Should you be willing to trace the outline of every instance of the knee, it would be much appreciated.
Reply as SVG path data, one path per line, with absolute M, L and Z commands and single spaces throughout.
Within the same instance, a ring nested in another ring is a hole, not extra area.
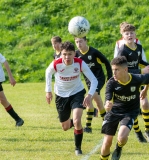
M 67 131 L 70 127 L 71 126 L 63 125 L 62 126 L 63 131 Z
M 79 128 L 81 124 L 81 120 L 77 119 L 75 119 L 74 121 L 73 119 L 74 126 L 77 128 Z
M 120 135 L 118 137 L 118 141 L 123 144 L 125 144 L 127 142 L 128 138 L 128 136 L 124 136 Z

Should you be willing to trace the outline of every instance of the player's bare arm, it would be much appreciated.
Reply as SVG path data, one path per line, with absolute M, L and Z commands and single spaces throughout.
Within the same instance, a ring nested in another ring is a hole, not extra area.
M 12 86 L 15 86 L 16 82 L 12 75 L 9 65 L 7 61 L 4 62 L 4 67 L 6 68 L 9 78 L 9 80 Z
M 53 97 L 52 92 L 46 92 L 46 99 L 48 104 L 50 104 L 50 102 L 51 102 Z
M 106 111 L 110 111 L 112 109 L 113 103 L 111 101 L 107 100 L 105 104 L 105 106 L 104 106 Z

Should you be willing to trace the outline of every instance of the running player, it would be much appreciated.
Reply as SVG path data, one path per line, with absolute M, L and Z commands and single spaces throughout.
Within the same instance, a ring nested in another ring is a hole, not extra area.
M 134 121 L 138 115 L 139 114 L 140 106 L 140 92 L 139 90 L 141 85 L 144 84 L 148 85 L 149 83 L 149 74 L 136 74 L 128 73 L 128 68 L 127 59 L 123 56 L 118 56 L 111 61 L 111 64 L 113 73 L 113 77 L 107 82 L 106 87 L 105 98 L 106 96 L 105 108 L 107 112 L 107 114 L 105 115 L 102 127 L 102 133 L 104 134 L 104 138 L 103 143 L 101 148 L 101 152 L 100 159 L 103 160 L 108 160 L 108 159 L 110 155 L 110 148 L 112 144 L 113 138 L 113 137 L 116 133 L 119 124 L 120 126 L 118 132 L 117 142 L 116 147 L 112 155 L 112 160 L 119 160 L 121 155 L 122 149 L 123 146 L 127 143 L 128 137 L 133 125 Z
M 100 91 L 105 83 L 105 77 L 104 72 L 102 66 L 102 64 L 104 64 L 106 68 L 107 74 L 107 79 L 108 79 L 112 76 L 112 72 L 110 64 L 106 57 L 99 51 L 96 49 L 92 47 L 87 45 L 87 41 L 86 37 L 82 38 L 75 38 L 75 43 L 78 49 L 76 52 L 77 56 L 86 62 L 97 79 L 98 81 L 98 86 L 94 95 L 92 98 L 95 102 L 97 106 L 101 117 L 103 118 L 106 113 L 104 107 L 103 108 L 103 103 L 100 95 Z M 92 121 L 94 110 L 93 104 L 91 104 L 91 108 L 86 108 L 87 113 L 86 114 L 86 127 L 84 128 L 84 132 L 91 133 L 92 131 L 91 123 Z M 84 76 L 88 89 L 90 88 L 90 82 L 86 76 Z
M 119 49 L 125 42 L 124 38 L 123 37 L 117 41 L 115 45 L 114 56 L 114 58 L 117 57 Z M 129 24 L 126 22 L 122 22 L 120 25 L 120 33 L 122 36 L 123 27 L 124 29 L 125 25 Z M 142 47 L 142 59 L 145 61 L 147 61 L 145 53 Z M 135 38 L 134 41 L 135 43 L 140 44 L 141 44 L 141 43 L 138 38 Z
M 143 61 L 142 56 L 142 46 L 134 42 L 135 36 L 135 28 L 134 26 L 130 24 L 125 24 L 121 31 L 121 32 L 125 42 L 120 48 L 118 54 L 120 56 L 125 56 L 128 62 L 128 68 L 130 73 L 134 73 L 139 74 L 149 73 L 149 63 Z M 145 126 L 145 136 L 148 142 L 149 142 L 149 124 L 148 126 L 149 118 L 149 103 L 147 99 L 147 97 L 145 97 L 145 98 L 141 100 L 141 108 L 142 116 L 144 120 Z M 141 143 L 142 142 L 143 142 L 141 130 L 140 131 L 140 128 L 138 133 L 137 130 L 138 128 L 134 128 L 136 132 L 137 137 Z M 139 64 L 140 64 L 145 67 L 142 69 L 139 68 Z M 137 119 L 135 122 L 137 123 Z
M 1 53 L 0 56 L 0 102 L 4 107 L 9 115 L 16 121 L 16 126 L 18 127 L 23 125 L 24 123 L 24 122 L 18 115 L 14 110 L 12 106 L 8 101 L 4 93 L 3 89 L 2 84 L 5 80 L 5 77 L 3 69 L 1 64 L 3 64 L 8 74 L 9 78 L 9 80 L 12 86 L 15 86 L 16 82 L 11 72 L 11 70 L 7 61 L 3 55 Z
M 60 57 L 61 53 L 61 47 L 62 41 L 61 37 L 57 36 L 55 36 L 51 38 L 51 40 L 52 46 L 55 51 L 55 53 L 53 55 L 54 59 L 56 59 Z
M 75 154 L 78 155 L 82 154 L 81 146 L 83 137 L 83 131 L 81 121 L 82 114 L 83 112 L 83 108 L 86 107 L 90 106 L 91 102 L 91 99 L 94 94 L 97 87 L 98 82 L 96 78 L 91 71 L 85 62 L 80 59 L 75 57 L 75 48 L 73 44 L 69 42 L 63 42 L 61 48 L 61 58 L 59 58 L 53 61 L 46 70 L 46 90 L 45 88 L 47 101 L 50 105 L 50 103 L 52 99 L 52 90 L 51 85 L 52 77 L 53 73 L 55 77 L 54 91 L 56 95 L 56 99 L 55 100 L 57 111 L 59 115 L 60 122 L 64 131 L 69 130 L 72 126 L 72 122 L 70 118 L 71 112 L 72 111 L 74 128 L 75 150 Z M 84 96 L 86 92 L 84 88 L 83 84 L 81 81 L 81 72 L 90 80 L 91 84 L 90 89 L 84 99 Z
M 142 133 L 138 123 L 138 119 L 136 119 L 133 127 L 137 136 L 138 140 L 141 142 L 146 142 L 146 141 Z M 114 57 L 116 57 L 118 54 L 120 47 L 125 44 L 125 41 L 123 35 L 122 38 L 116 42 L 114 53 Z M 147 108 L 145 107 L 149 105 L 147 99 L 146 97 L 145 99 L 146 95 L 144 98 L 140 98 L 141 106 L 143 106 L 143 108 Z M 126 25 L 130 24 L 126 22 L 122 22 L 120 25 L 120 33 L 122 36 L 123 29 L 125 26 Z M 142 58 L 146 63 L 147 59 L 146 61 L 146 56 L 144 51 L 142 47 Z M 139 40 L 136 38 L 134 40 L 135 43 L 140 44 L 141 44 Z M 143 92 L 147 92 L 148 88 L 145 88 L 145 89 L 141 91 L 141 95 Z M 140 110 L 140 114 L 142 114 L 141 112 L 141 108 Z

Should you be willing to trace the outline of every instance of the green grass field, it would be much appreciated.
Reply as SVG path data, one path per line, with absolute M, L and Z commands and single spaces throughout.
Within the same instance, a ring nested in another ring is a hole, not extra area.
M 21 83 L 23 84 L 18 84 L 14 87 L 11 87 L 10 84 L 3 84 L 4 91 L 8 99 L 18 114 L 23 118 L 25 122 L 23 126 L 16 129 L 14 120 L 9 116 L 1 105 L 0 110 L 0 160 L 89 160 L 98 160 L 103 136 L 100 132 L 101 130 L 102 119 L 100 117 L 94 118 L 92 123 L 93 133 L 89 134 L 84 133 L 84 137 L 82 146 L 83 154 L 82 156 L 76 157 L 74 153 L 74 145 L 73 128 L 66 132 L 62 130 L 58 119 L 57 118 L 57 113 L 55 108 L 54 99 L 50 105 L 47 104 L 45 98 L 45 83 Z M 149 160 L 149 143 L 143 144 L 139 143 L 137 140 L 133 130 L 132 131 L 129 137 L 129 141 L 123 149 L 121 160 Z M 141 127 L 144 133 L 144 126 L 143 121 L 141 116 L 139 116 L 139 123 Z M 116 143 L 116 136 L 115 136 L 111 150 L 111 152 L 113 151 Z M 85 125 L 85 110 L 82 118 L 83 126 Z M 104 88 L 101 93 L 104 100 Z

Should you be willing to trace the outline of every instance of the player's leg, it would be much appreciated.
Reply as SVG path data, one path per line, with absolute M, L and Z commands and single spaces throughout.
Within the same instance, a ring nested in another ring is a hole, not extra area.
M 91 128 L 92 121 L 94 114 L 94 107 L 91 101 L 91 105 L 87 107 L 86 108 L 86 126 L 84 128 L 84 132 L 88 133 L 92 133 L 92 126 Z
M 63 122 L 61 122 L 62 129 L 65 131 L 66 131 L 71 128 L 71 119 L 69 117 L 69 119 Z
M 145 98 L 141 100 L 140 99 L 141 106 L 142 116 L 144 121 L 145 127 L 145 136 L 148 142 L 149 142 L 149 103 L 147 97 Z
M 103 160 L 108 160 L 110 155 L 110 148 L 112 144 L 113 136 L 109 135 L 106 135 L 105 133 L 104 138 L 101 149 L 100 159 Z
M 98 109 L 99 113 L 102 118 L 103 119 L 106 113 L 105 108 L 104 108 L 102 99 L 100 95 L 100 92 L 103 87 L 105 83 L 105 77 L 101 77 L 98 75 L 100 77 L 97 78 L 98 82 L 98 84 L 95 94 L 93 95 L 93 99 L 95 102 Z
M 75 148 L 75 154 L 78 155 L 82 154 L 81 145 L 82 145 L 83 135 L 83 130 L 81 120 L 83 112 L 83 104 L 84 96 L 86 92 L 87 91 L 83 90 L 78 93 L 72 96 L 71 101 L 71 105 L 73 112 L 73 118 L 74 128 L 74 132 Z
M 112 154 L 112 158 L 110 159 L 114 160 L 117 159 L 115 160 L 119 160 L 121 156 L 122 148 L 126 143 L 128 139 L 129 132 L 130 132 L 129 128 L 127 128 L 127 127 L 123 125 L 123 127 L 122 125 L 119 129 L 118 135 L 118 139 L 115 150 L 114 151 Z
M 126 118 L 122 118 L 122 120 L 120 122 L 120 126 L 119 128 L 117 142 L 116 147 L 112 155 L 112 160 L 116 160 L 115 159 L 119 160 L 121 155 L 122 149 L 122 148 L 127 142 L 129 134 L 132 128 L 134 122 L 133 118 L 129 117 L 124 117 Z
M 22 126 L 24 122 L 18 115 L 14 110 L 10 103 L 8 102 L 6 97 L 3 91 L 2 85 L 0 83 L 0 102 L 4 107 L 9 115 L 16 121 L 16 126 Z
M 99 113 L 102 118 L 104 118 L 104 117 L 106 113 L 105 109 L 103 105 L 103 101 L 102 101 L 101 97 L 98 92 L 95 92 L 94 96 L 93 94 L 93 99 L 95 102 L 98 109 Z
M 82 112 L 83 114 L 83 109 L 81 108 L 76 108 L 74 109 L 73 110 L 73 116 L 74 130 L 75 147 L 75 154 L 77 155 L 82 154 L 81 146 L 82 144 L 83 134 L 83 130 L 81 122 Z
M 93 116 L 94 118 L 94 107 L 92 102 L 91 105 L 87 107 L 86 108 L 86 126 L 84 128 L 84 132 L 88 133 L 92 133 L 92 127 L 91 127 Z M 85 76 L 85 81 L 88 88 L 89 90 L 90 86 L 90 82 Z
M 104 121 L 103 121 L 101 133 L 105 134 L 104 135 L 104 140 L 101 148 L 100 159 L 103 160 L 108 160 L 108 159 L 110 155 L 110 148 L 112 144 L 113 137 L 115 134 L 116 133 L 119 122 L 119 118 L 118 116 L 114 116 L 111 112 L 107 112 L 107 113 L 104 118 Z
M 64 98 L 66 97 L 61 97 L 57 95 L 55 95 L 55 101 L 56 107 L 58 114 L 59 120 L 61 124 L 63 130 L 66 131 L 72 127 L 72 120 L 70 119 L 71 113 L 71 109 L 69 101 L 70 101 L 70 98 L 68 97 Z
M 138 118 L 136 118 L 133 125 L 133 128 L 135 132 L 137 138 L 139 142 L 144 143 L 146 143 L 147 142 L 143 135 L 138 123 Z

